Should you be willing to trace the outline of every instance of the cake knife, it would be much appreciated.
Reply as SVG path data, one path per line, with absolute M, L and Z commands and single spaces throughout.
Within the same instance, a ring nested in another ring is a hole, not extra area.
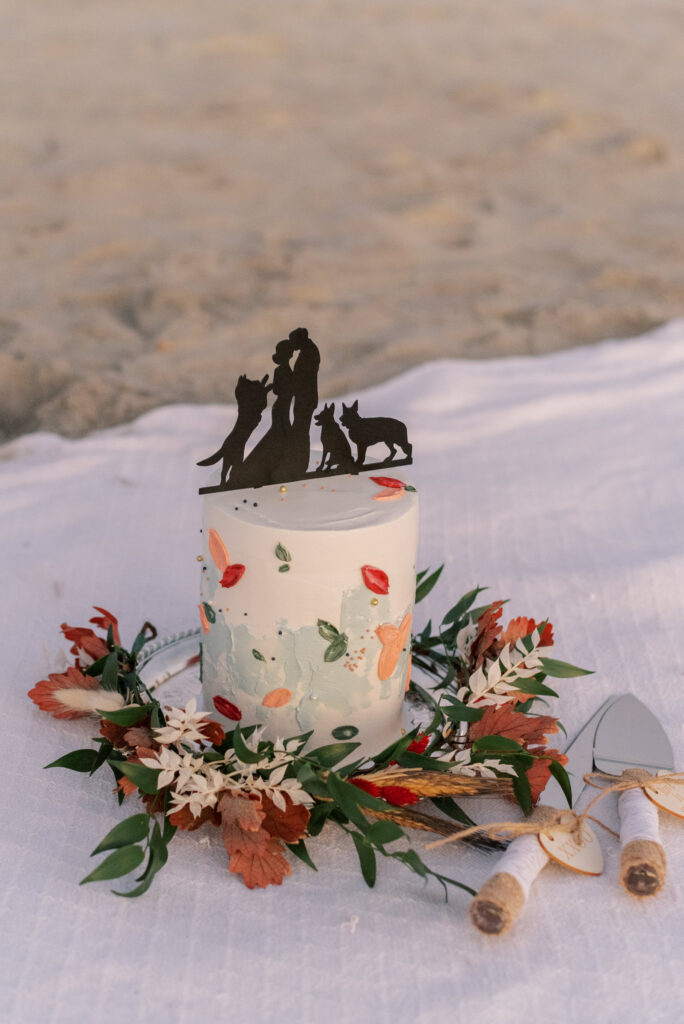
M 583 828 L 583 843 L 580 847 L 569 834 L 540 839 L 537 835 L 525 835 L 514 839 L 499 861 L 496 872 L 485 882 L 470 906 L 470 917 L 477 928 L 487 934 L 500 934 L 508 930 L 525 903 L 533 880 L 546 865 L 551 857 L 588 874 L 600 874 L 602 869 L 602 855 L 598 841 L 586 822 Z M 584 775 L 592 770 L 595 738 L 598 726 L 615 701 L 614 697 L 609 699 L 595 712 L 565 749 L 568 760 L 566 767 L 572 793 L 572 807 L 576 807 L 579 798 L 585 788 Z M 558 782 L 550 777 L 539 799 L 539 806 L 553 807 L 559 809 L 567 808 L 567 800 Z M 589 857 L 588 868 L 581 865 L 580 858 Z M 558 857 L 554 853 L 554 844 L 563 847 Z
M 596 730 L 594 762 L 598 771 L 619 777 L 629 770 L 642 769 L 644 779 L 661 771 L 674 772 L 674 756 L 670 742 L 661 724 L 653 713 L 633 695 L 627 694 L 616 700 L 602 718 Z M 620 880 L 625 888 L 634 895 L 645 896 L 657 893 L 664 886 L 666 870 L 665 854 L 660 841 L 657 805 L 639 787 L 622 791 L 618 800 L 621 847 Z

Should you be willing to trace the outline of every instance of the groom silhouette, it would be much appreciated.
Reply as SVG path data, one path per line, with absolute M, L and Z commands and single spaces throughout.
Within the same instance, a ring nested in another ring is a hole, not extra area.
M 287 478 L 296 479 L 304 476 L 308 470 L 310 458 L 310 433 L 312 418 L 318 404 L 318 374 L 320 363 L 320 355 L 317 345 L 310 339 L 307 328 L 299 327 L 288 334 L 294 351 L 298 353 L 292 372 L 292 391 L 294 398 L 291 440 L 287 447 L 286 464 Z

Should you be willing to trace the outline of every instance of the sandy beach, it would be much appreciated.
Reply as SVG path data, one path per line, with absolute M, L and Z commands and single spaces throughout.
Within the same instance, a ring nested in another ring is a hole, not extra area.
M 523 0 L 491 6 L 476 0 L 140 0 L 51 0 L 50 4 L 0 0 L 3 159 L 0 165 L 0 441 L 37 429 L 73 436 L 124 421 L 162 403 L 230 401 L 237 373 L 263 374 L 264 352 L 301 323 L 323 349 L 322 395 L 378 382 L 431 357 L 534 354 L 638 333 L 684 312 L 684 62 L 684 9 L 678 0 Z

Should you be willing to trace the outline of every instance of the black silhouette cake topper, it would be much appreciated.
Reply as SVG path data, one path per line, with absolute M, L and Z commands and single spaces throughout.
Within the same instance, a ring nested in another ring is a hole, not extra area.
M 405 425 L 399 420 L 388 417 L 365 417 L 360 414 L 358 399 L 348 406 L 343 403 L 339 421 L 335 416 L 335 403 L 325 404 L 317 413 L 320 352 L 305 328 L 298 327 L 277 344 L 272 358 L 275 365 L 271 384 L 266 373 L 260 380 L 250 380 L 244 374 L 239 377 L 235 390 L 238 413 L 234 427 L 218 450 L 199 462 L 199 466 L 220 465 L 220 477 L 216 484 L 200 488 L 200 494 L 367 471 L 375 471 L 412 464 L 412 450 Z M 259 426 L 268 407 L 269 393 L 274 397 L 270 410 L 270 425 L 250 451 L 246 453 L 247 443 Z M 320 429 L 321 456 L 312 470 L 311 422 Z M 383 461 L 367 461 L 368 449 L 384 443 L 388 452 Z

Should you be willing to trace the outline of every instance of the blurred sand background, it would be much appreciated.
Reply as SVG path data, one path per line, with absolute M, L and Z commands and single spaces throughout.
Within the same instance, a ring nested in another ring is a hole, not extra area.
M 160 403 L 230 401 L 237 373 L 263 374 L 274 342 L 302 323 L 324 350 L 322 393 L 329 394 L 376 382 L 431 357 L 536 353 L 636 333 L 684 312 L 684 6 L 672 0 L 255 0 L 0 0 L 0 74 L 2 125 L 0 271 L 0 439 L 41 428 L 72 435 L 124 421 Z

